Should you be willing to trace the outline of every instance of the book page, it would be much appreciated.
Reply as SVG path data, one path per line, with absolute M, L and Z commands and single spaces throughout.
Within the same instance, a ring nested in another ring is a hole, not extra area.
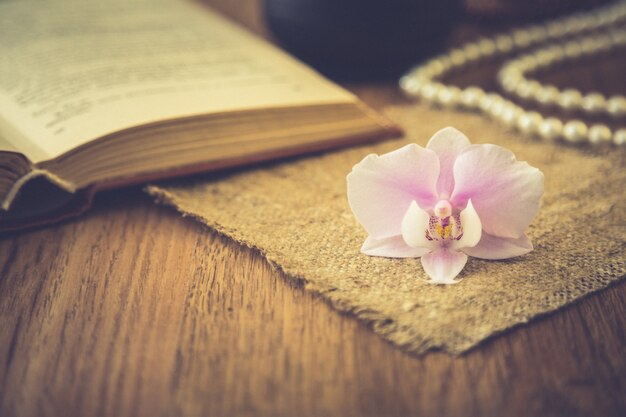
M 142 124 L 201 114 L 273 107 L 356 101 L 355 97 L 284 53 L 203 6 L 183 0 L 125 1 L 88 2 L 87 1 L 16 1 L 0 2 L 0 134 L 34 162 L 53 158 L 103 135 Z

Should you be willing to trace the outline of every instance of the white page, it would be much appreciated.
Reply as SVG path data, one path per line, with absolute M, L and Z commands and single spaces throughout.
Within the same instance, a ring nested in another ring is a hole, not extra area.
M 0 2 L 0 133 L 34 162 L 53 158 L 105 134 L 146 123 L 206 113 L 271 107 L 356 101 L 354 96 L 323 78 L 299 62 L 202 6 L 182 0 L 128 1 L 30 1 Z

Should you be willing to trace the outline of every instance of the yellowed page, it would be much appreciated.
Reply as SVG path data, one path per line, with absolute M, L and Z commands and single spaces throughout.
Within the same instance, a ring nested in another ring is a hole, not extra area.
M 68 1 L 43 2 L 39 1 L 0 2 L 0 133 L 34 162 L 50 159 L 103 135 L 126 128 L 152 122 L 206 113 L 283 106 L 347 102 L 356 101 L 355 97 L 276 48 L 257 38 L 203 6 L 183 0 L 130 1 L 108 0 L 104 2 Z

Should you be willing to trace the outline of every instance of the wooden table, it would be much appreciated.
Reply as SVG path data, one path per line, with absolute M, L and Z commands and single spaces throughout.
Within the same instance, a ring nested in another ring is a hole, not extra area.
M 626 281 L 579 303 L 490 340 L 460 358 L 437 352 L 416 358 L 393 347 L 351 317 L 334 312 L 325 302 L 282 278 L 257 252 L 241 247 L 167 208 L 157 206 L 138 188 L 105 193 L 98 197 L 94 210 L 80 218 L 54 226 L 0 237 L 0 415 L 5 416 L 388 416 L 553 416 L 626 415 Z M 391 84 L 351 86 L 367 102 L 378 109 L 389 103 L 405 103 Z M 219 8 L 258 30 L 260 20 L 256 2 L 212 1 Z

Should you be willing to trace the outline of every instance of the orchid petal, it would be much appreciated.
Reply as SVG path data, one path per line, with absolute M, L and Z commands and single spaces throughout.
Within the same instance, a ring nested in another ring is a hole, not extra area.
M 435 133 L 428 143 L 426 148 L 433 151 L 438 155 L 440 162 L 440 170 L 437 185 L 438 194 L 441 199 L 448 199 L 451 195 L 453 191 L 455 182 L 453 171 L 454 163 L 458 155 L 466 148 L 471 145 L 469 139 L 460 131 L 452 127 L 447 127 Z
M 483 233 L 480 242 L 474 247 L 461 249 L 463 252 L 471 256 L 479 258 L 493 260 L 504 259 L 523 255 L 533 250 L 533 246 L 530 240 L 525 234 L 517 238 L 503 238 Z
M 426 230 L 429 228 L 430 214 L 419 207 L 417 203 L 414 200 L 410 205 L 403 218 L 401 226 L 402 236 L 408 246 L 413 247 L 433 249 L 437 249 L 438 247 L 437 241 L 429 240 L 426 237 Z
M 430 207 L 437 202 L 436 184 L 439 173 L 439 161 L 436 154 L 415 144 L 410 144 L 395 151 L 380 156 L 373 154 L 366 157 L 358 164 L 353 169 L 347 178 L 348 186 L 348 198 L 350 206 L 357 219 L 363 226 L 371 237 L 380 238 L 400 235 L 402 219 L 411 202 L 415 200 L 423 207 Z
M 430 283 L 439 284 L 454 284 L 460 282 L 454 280 L 466 264 L 468 258 L 466 254 L 461 252 L 450 250 L 445 247 L 422 256 L 421 259 L 422 266 L 431 279 Z
M 482 232 L 482 225 L 481 220 L 473 206 L 471 200 L 468 200 L 466 208 L 460 213 L 460 219 L 463 230 L 463 234 L 460 239 L 453 242 L 450 248 L 454 250 L 475 246 L 480 241 Z
M 400 258 L 419 257 L 429 252 L 429 249 L 425 248 L 417 248 L 408 246 L 401 235 L 379 239 L 368 237 L 361 248 L 361 252 L 367 255 L 396 258 Z
M 521 236 L 539 209 L 541 196 L 544 188 L 543 174 L 537 169 L 524 162 L 517 161 L 514 154 L 510 151 L 499 146 L 487 145 L 472 145 L 458 156 L 454 165 L 455 188 L 451 200 L 452 205 L 456 207 L 464 207 L 469 199 L 472 199 L 473 205 L 481 220 L 483 229 L 486 233 L 497 236 L 509 238 L 516 238 Z

